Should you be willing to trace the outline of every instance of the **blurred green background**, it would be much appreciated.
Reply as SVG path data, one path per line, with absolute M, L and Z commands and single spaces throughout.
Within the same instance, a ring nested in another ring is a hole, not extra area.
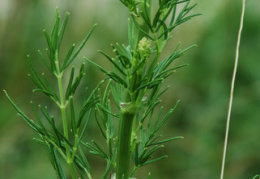
M 168 154 L 168 158 L 156 163 L 149 165 L 136 174 L 141 179 L 151 171 L 153 178 L 174 179 L 217 179 L 220 175 L 221 163 L 231 78 L 234 60 L 236 40 L 239 24 L 241 8 L 241 1 L 237 0 L 210 0 L 194 0 L 198 5 L 193 12 L 199 12 L 204 15 L 195 18 L 176 29 L 173 34 L 173 38 L 169 43 L 163 54 L 167 55 L 180 41 L 182 49 L 193 44 L 199 45 L 185 54 L 176 64 L 183 63 L 190 63 L 188 67 L 181 69 L 164 83 L 172 85 L 170 89 L 162 98 L 164 106 L 168 109 L 173 106 L 179 98 L 181 102 L 173 115 L 161 132 L 165 137 L 178 136 L 184 136 L 183 140 L 176 141 L 168 144 L 161 152 Z M 28 70 L 26 59 L 26 54 L 30 54 L 40 72 L 44 71 L 37 55 L 37 49 L 45 49 L 46 45 L 41 30 L 45 28 L 49 31 L 54 21 L 55 9 L 57 5 L 62 16 L 68 10 L 71 14 L 65 37 L 64 49 L 68 48 L 71 43 L 79 44 L 94 23 L 99 23 L 97 28 L 78 58 L 78 62 L 82 62 L 83 55 L 102 64 L 109 66 L 102 56 L 97 53 L 98 48 L 110 54 L 110 43 L 127 43 L 127 10 L 116 0 L 79 0 L 75 1 L 67 0 L 60 1 L 56 0 L 0 0 L 0 141 L 0 179 L 40 179 L 55 178 L 55 174 L 45 152 L 44 148 L 31 139 L 36 136 L 17 115 L 3 94 L 2 89 L 6 89 L 19 106 L 31 116 L 30 100 L 42 100 L 42 95 L 32 94 L 33 85 L 27 76 Z M 247 4 L 240 51 L 240 58 L 235 89 L 225 173 L 225 179 L 248 179 L 260 173 L 260 57 L 260 0 L 248 0 Z M 88 66 L 84 84 L 92 87 L 104 77 L 100 72 Z M 89 155 L 94 178 L 99 178 L 105 166 L 104 161 Z M 89 127 L 89 139 L 95 134 L 96 126 L 93 119 Z

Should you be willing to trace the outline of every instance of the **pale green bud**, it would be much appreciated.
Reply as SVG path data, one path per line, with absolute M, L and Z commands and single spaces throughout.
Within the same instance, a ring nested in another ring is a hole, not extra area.
M 144 58 L 148 59 L 151 53 L 151 41 L 149 40 L 145 37 L 144 37 L 139 41 L 138 46 L 138 50 L 140 55 L 142 59 Z

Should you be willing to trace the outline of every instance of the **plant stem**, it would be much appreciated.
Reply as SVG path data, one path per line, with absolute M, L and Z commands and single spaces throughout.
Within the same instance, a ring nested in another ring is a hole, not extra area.
M 226 130 L 225 135 L 225 139 L 223 153 L 222 165 L 221 170 L 221 174 L 220 179 L 223 179 L 224 174 L 224 170 L 226 155 L 228 139 L 229 130 L 230 120 L 232 106 L 233 98 L 234 87 L 236 74 L 237 70 L 239 54 L 239 50 L 240 42 L 243 26 L 244 17 L 245 7 L 245 0 L 243 0 L 242 5 L 242 10 L 241 15 L 240 26 L 237 39 L 236 52 L 235 62 L 234 67 L 232 79 L 231 85 L 230 96 L 228 112 L 227 117 Z
M 69 139 L 68 132 L 67 120 L 66 113 L 66 106 L 64 98 L 63 88 L 62 79 L 63 74 L 60 72 L 58 60 L 58 54 L 56 51 L 55 60 L 55 64 L 57 72 L 56 76 L 58 81 L 58 85 L 60 100 L 60 105 L 59 105 L 61 113 L 63 127 L 63 131 L 65 138 Z M 67 161 L 66 161 L 68 165 L 73 179 L 77 179 L 76 174 L 73 163 L 73 159 L 71 157 L 69 144 L 67 142 L 66 145 L 66 153 Z
M 132 126 L 136 114 L 136 110 L 133 110 L 129 108 L 128 110 L 122 110 L 121 113 L 119 128 L 118 145 L 117 165 L 117 169 L 116 173 L 117 175 L 117 179 L 121 179 L 123 175 L 125 179 L 128 179 L 129 175 L 130 152 L 131 144 Z
M 146 0 L 146 4 L 145 2 L 139 4 L 139 8 L 138 6 L 140 12 L 145 12 L 147 9 L 147 12 L 150 19 L 151 4 L 151 0 Z M 146 32 L 149 32 L 149 28 L 145 23 L 143 20 L 142 24 L 139 24 L 142 30 Z M 139 41 L 140 40 L 146 35 L 143 32 L 138 30 L 139 31 L 138 36 L 137 44 Z
M 132 177 L 139 168 L 139 166 L 135 166 L 132 172 L 131 171 L 130 177 Z
M 138 75 L 130 72 L 128 75 L 128 88 L 125 93 L 124 106 L 121 107 L 120 118 L 118 133 L 118 148 L 116 168 L 116 179 L 123 179 L 121 178 L 128 179 L 129 177 L 129 169 L 131 154 L 131 146 L 132 138 L 131 140 L 133 129 L 133 123 L 135 123 L 135 119 L 137 110 L 139 104 L 138 100 L 143 94 L 140 96 L 139 92 L 134 91 L 134 87 L 138 81 Z M 150 15 L 151 0 L 147 0 L 146 3 L 140 3 L 138 7 L 140 12 L 148 11 L 149 17 Z M 137 28 L 135 30 L 137 33 L 133 40 L 136 44 L 133 46 L 137 48 L 139 41 L 146 35 Z M 139 19 L 140 26 L 145 32 L 149 33 L 149 28 L 145 23 L 143 19 Z M 134 52 L 138 49 L 133 49 Z M 140 59 L 134 59 L 134 56 L 133 61 Z M 133 39 L 128 39 L 131 40 Z

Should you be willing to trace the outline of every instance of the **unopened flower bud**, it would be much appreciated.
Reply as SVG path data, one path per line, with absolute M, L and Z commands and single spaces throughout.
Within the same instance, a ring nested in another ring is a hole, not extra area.
M 149 58 L 149 57 L 151 53 L 151 41 L 149 40 L 145 37 L 144 37 L 139 41 L 138 46 L 138 50 L 140 54 L 141 58 Z

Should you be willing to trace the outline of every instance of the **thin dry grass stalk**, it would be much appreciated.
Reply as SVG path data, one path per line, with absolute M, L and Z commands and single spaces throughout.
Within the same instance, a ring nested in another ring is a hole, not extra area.
M 235 77 L 236 77 L 238 63 L 239 55 L 239 50 L 241 37 L 243 26 L 244 17 L 245 9 L 245 1 L 247 0 L 243 0 L 242 5 L 242 10 L 241 14 L 240 25 L 237 40 L 236 50 L 235 61 L 233 73 L 231 84 L 230 96 L 229 103 L 227 118 L 226 128 L 225 137 L 223 153 L 222 164 L 221 170 L 221 174 L 220 179 L 223 179 L 224 174 L 224 170 L 226 157 L 227 146 L 228 140 L 229 129 L 230 123 L 230 119 L 232 107 L 233 97 L 235 81 Z

